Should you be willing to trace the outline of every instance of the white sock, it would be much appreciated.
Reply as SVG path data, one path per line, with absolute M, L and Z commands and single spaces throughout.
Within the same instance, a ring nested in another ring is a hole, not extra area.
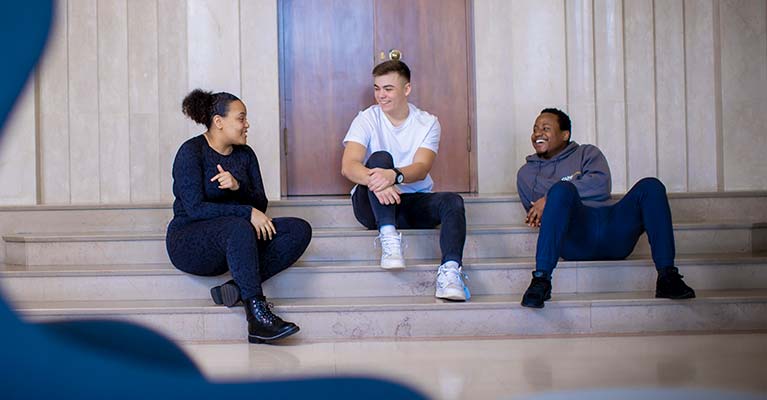
M 459 265 L 458 262 L 450 260 L 450 261 L 445 262 L 443 265 L 447 268 L 453 268 L 457 269 L 460 267 L 460 263 Z
M 384 225 L 379 228 L 379 230 L 380 234 L 388 236 L 395 236 L 397 235 L 397 231 L 395 226 L 393 225 Z

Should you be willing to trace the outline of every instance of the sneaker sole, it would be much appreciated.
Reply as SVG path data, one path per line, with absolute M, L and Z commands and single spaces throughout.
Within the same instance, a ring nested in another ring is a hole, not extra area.
M 275 341 L 285 338 L 294 334 L 300 331 L 300 328 L 296 325 L 295 328 L 291 329 L 273 337 L 262 337 L 254 335 L 248 334 L 248 342 L 254 344 L 269 344 Z
M 543 309 L 545 305 L 545 301 L 550 300 L 551 298 L 550 292 L 540 304 L 529 302 L 531 301 L 525 301 L 524 297 L 520 304 L 524 307 L 530 308 Z
M 240 294 L 238 289 L 233 285 L 229 285 L 225 284 L 223 285 L 214 287 L 210 290 L 212 298 L 215 304 L 220 305 L 224 305 L 228 307 L 231 307 L 237 304 L 240 300 Z
M 696 297 L 695 293 L 693 292 L 687 292 L 683 294 L 678 296 L 674 296 L 664 295 L 660 293 L 656 292 L 655 297 L 658 298 L 665 298 L 675 300 L 691 299 Z
M 436 298 L 444 299 L 454 301 L 466 301 L 465 293 L 463 291 L 453 290 L 449 290 L 435 293 Z

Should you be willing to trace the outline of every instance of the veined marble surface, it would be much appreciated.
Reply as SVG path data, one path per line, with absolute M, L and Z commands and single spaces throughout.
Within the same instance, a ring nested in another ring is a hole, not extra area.
M 411 385 L 435 399 L 512 399 L 518 396 L 554 391 L 606 388 L 685 388 L 734 390 L 767 394 L 767 383 L 764 379 L 764 371 L 767 366 L 767 333 L 754 334 L 532 338 L 384 341 L 354 341 L 285 343 L 281 345 L 216 344 L 196 343 L 183 346 L 207 376 L 214 380 L 283 378 L 302 376 L 364 374 L 391 379 Z

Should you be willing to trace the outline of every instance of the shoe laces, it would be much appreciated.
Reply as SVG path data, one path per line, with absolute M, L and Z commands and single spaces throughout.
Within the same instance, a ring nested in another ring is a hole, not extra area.
M 401 256 L 402 252 L 402 234 L 398 233 L 397 235 L 389 235 L 379 234 L 374 241 L 374 244 L 379 241 L 382 250 L 382 254 L 384 258 L 394 257 L 397 256 Z
M 540 277 L 534 277 L 529 288 L 532 289 L 544 291 L 547 287 L 547 283 L 551 282 L 550 281 L 544 278 Z
M 437 281 L 440 287 L 455 286 L 459 287 L 463 287 L 464 285 L 463 279 L 468 280 L 468 276 L 462 272 L 462 267 L 449 267 L 444 264 L 439 267 L 437 274 Z
M 258 301 L 263 306 L 257 307 L 257 313 L 261 316 L 266 319 L 271 323 L 275 322 L 277 317 L 272 311 L 274 304 L 270 302 L 264 301 Z

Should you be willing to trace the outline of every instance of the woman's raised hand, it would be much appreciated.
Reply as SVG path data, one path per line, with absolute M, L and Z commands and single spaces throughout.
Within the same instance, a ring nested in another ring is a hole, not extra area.
M 228 189 L 234 191 L 239 190 L 239 185 L 238 181 L 234 178 L 230 172 L 224 170 L 220 164 L 217 164 L 218 174 L 214 176 L 209 180 L 212 182 L 217 180 L 219 184 L 218 189 Z
M 276 230 L 273 224 L 271 219 L 258 209 L 253 208 L 251 214 L 250 222 L 255 229 L 258 239 L 267 239 L 271 240 L 274 234 L 276 236 Z

